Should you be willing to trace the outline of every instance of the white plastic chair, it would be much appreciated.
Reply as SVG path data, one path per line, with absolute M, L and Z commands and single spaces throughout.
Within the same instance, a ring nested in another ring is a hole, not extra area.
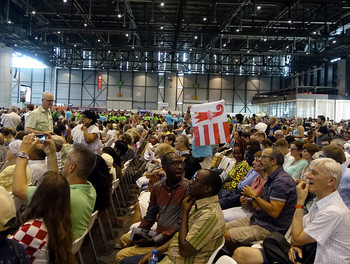
M 80 249 L 83 243 L 84 238 L 88 233 L 90 239 L 93 251 L 95 262 L 96 263 L 98 263 L 97 255 L 90 231 L 92 227 L 98 216 L 98 210 L 91 215 L 91 216 L 89 224 L 86 230 L 82 236 L 74 241 L 72 247 L 72 253 L 74 254 L 78 253 L 79 261 L 82 264 L 84 263 Z
M 237 262 L 231 257 L 226 255 L 221 257 L 220 257 L 216 263 L 214 264 L 237 264 Z
M 214 262 L 214 260 L 217 254 L 224 245 L 225 244 L 225 240 L 226 239 L 222 238 L 222 242 L 220 246 L 213 252 L 207 263 L 208 264 L 213 264 Z

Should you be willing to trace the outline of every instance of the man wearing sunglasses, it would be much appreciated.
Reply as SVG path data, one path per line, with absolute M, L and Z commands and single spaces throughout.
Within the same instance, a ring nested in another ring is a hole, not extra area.
M 42 103 L 38 108 L 31 112 L 29 116 L 27 118 L 25 131 L 29 133 L 41 134 L 44 132 L 48 132 L 52 134 L 53 134 L 53 119 L 50 110 L 52 107 L 54 102 L 54 98 L 52 93 L 48 92 L 44 92 L 42 95 Z

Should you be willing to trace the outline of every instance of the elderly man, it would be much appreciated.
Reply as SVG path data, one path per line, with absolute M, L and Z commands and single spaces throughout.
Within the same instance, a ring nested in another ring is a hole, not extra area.
M 181 217 L 181 201 L 187 196 L 188 182 L 184 177 L 184 167 L 180 156 L 174 153 L 168 153 L 163 156 L 161 162 L 164 170 L 167 176 L 165 180 L 158 182 L 154 184 L 151 193 L 150 200 L 146 215 L 142 220 L 138 228 L 144 231 L 140 234 L 142 238 L 135 241 L 130 241 L 130 235 L 126 234 L 121 237 L 121 242 L 126 247 L 118 252 L 116 256 L 116 262 L 118 263 L 123 259 L 127 257 L 148 253 L 156 246 L 161 246 L 171 238 L 178 230 Z M 157 220 L 157 226 L 156 233 L 154 237 L 149 236 L 149 232 L 151 228 Z
M 322 264 L 335 263 L 350 263 L 350 212 L 342 200 L 337 190 L 342 174 L 342 170 L 340 165 L 332 159 L 328 158 L 322 158 L 310 162 L 310 170 L 306 177 L 307 181 L 300 182 L 297 187 L 297 199 L 296 208 L 292 222 L 291 234 L 292 238 L 289 253 L 287 247 L 283 250 L 281 246 L 281 256 L 285 255 L 284 259 L 293 263 L 300 262 L 305 258 L 311 256 L 308 254 L 302 254 L 302 247 L 316 242 L 317 248 L 314 261 L 312 263 Z M 265 263 L 265 261 L 271 261 L 268 263 L 274 263 L 275 259 L 265 256 L 269 248 L 261 249 L 242 247 L 235 251 L 233 257 L 238 263 L 251 264 Z M 308 214 L 303 217 L 303 212 L 304 204 L 309 192 L 316 195 L 316 199 Z M 281 243 L 288 245 L 286 241 L 281 240 Z
M 81 144 L 77 144 L 67 156 L 63 170 L 63 174 L 70 186 L 71 212 L 73 236 L 75 240 L 83 235 L 89 223 L 96 199 L 96 192 L 91 183 L 86 180 L 95 165 L 95 157 L 92 152 Z M 29 157 L 29 156 L 35 148 L 39 141 L 38 139 L 34 140 L 34 134 L 29 135 L 24 137 L 17 156 L 12 187 L 12 191 L 15 196 L 25 201 L 30 200 L 36 188 L 35 186 L 27 186 L 26 169 Z M 55 144 L 49 134 L 45 143 L 45 152 L 47 155 L 47 171 L 58 171 Z
M 167 251 L 166 256 L 160 263 L 168 264 L 177 263 L 206 263 L 209 258 L 217 247 L 223 242 L 223 233 L 225 229 L 225 224 L 223 214 L 219 204 L 217 195 L 222 183 L 219 175 L 206 169 L 202 169 L 195 174 L 189 187 L 189 196 L 182 201 L 181 213 L 182 215 L 180 229 L 171 240 L 157 249 L 158 257 Z M 148 263 L 149 258 L 152 252 L 150 252 L 144 256 L 136 256 L 131 258 L 127 258 L 122 261 L 122 264 Z M 137 261 L 142 258 L 140 262 Z
M 284 235 L 291 224 L 291 220 L 294 212 L 294 207 L 296 200 L 296 192 L 295 183 L 292 177 L 283 170 L 282 166 L 284 162 L 284 154 L 277 148 L 268 148 L 263 151 L 261 158 L 262 168 L 268 176 L 263 189 L 262 197 L 259 197 L 250 186 L 244 186 L 242 193 L 247 199 L 248 205 L 254 212 L 250 218 L 245 218 L 226 223 L 225 239 L 227 247 L 233 251 L 238 245 L 247 244 L 251 243 L 255 241 L 264 239 L 270 232 L 278 232 Z
M 42 104 L 38 108 L 31 112 L 31 114 L 27 117 L 25 131 L 29 133 L 41 134 L 45 132 L 53 133 L 53 119 L 50 110 L 52 107 L 54 100 L 52 93 L 48 92 L 44 92 L 42 95 Z
M 18 108 L 15 106 L 11 106 L 8 114 L 3 114 L 1 118 L 2 118 L 1 123 L 3 127 L 9 127 L 15 129 L 16 129 L 19 124 L 21 123 L 21 119 L 19 115 L 17 114 Z

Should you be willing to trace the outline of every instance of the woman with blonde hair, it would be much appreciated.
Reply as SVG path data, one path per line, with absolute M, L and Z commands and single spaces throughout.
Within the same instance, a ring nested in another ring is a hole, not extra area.
M 294 129 L 292 133 L 295 139 L 300 141 L 303 142 L 304 142 L 305 135 L 304 135 L 303 118 L 299 117 L 296 117 L 296 126 L 295 131 Z

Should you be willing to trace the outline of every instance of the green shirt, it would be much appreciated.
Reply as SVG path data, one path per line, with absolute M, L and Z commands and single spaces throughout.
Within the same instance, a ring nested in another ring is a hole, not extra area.
M 188 223 L 188 232 L 186 236 L 186 241 L 192 245 L 198 252 L 190 257 L 185 258 L 180 255 L 178 240 L 179 233 L 177 232 L 171 240 L 168 248 L 167 255 L 159 264 L 184 264 L 207 263 L 212 254 L 222 243 L 224 238 L 223 237 L 225 230 L 225 221 L 218 199 L 218 195 L 209 197 L 205 198 L 196 201 L 189 214 Z
M 121 121 L 126 120 L 126 117 L 124 116 L 120 116 L 119 118 L 119 122 L 123 122 Z
M 47 111 L 41 106 L 31 112 L 26 121 L 26 127 L 32 128 L 32 129 L 44 132 L 53 132 L 53 120 L 50 111 Z
M 72 226 L 73 238 L 74 240 L 82 236 L 86 230 L 90 221 L 91 215 L 92 214 L 96 199 L 96 193 L 95 189 L 89 181 L 88 184 L 76 184 L 70 185 L 70 196 L 71 212 Z M 29 186 L 27 192 L 27 197 L 29 201 L 32 197 L 36 188 L 35 186 Z

